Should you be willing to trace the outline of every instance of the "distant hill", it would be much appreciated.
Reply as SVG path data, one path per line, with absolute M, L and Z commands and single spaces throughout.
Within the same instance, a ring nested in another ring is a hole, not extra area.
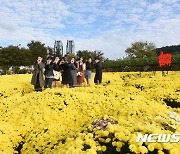
M 172 45 L 174 46 L 169 46 L 158 48 L 157 47 L 156 51 L 159 56 L 161 50 L 162 51 L 165 53 L 170 53 L 174 55 L 176 54 L 180 54 L 180 45 Z

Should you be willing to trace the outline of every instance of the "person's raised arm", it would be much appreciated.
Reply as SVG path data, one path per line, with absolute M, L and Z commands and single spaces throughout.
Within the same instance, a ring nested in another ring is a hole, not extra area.
M 42 62 L 38 64 L 39 66 L 40 71 L 43 71 L 44 67 L 44 62 L 43 64 Z

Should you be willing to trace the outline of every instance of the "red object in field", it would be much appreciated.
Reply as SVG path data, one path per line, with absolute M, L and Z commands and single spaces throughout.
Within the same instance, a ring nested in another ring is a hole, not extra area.
M 170 53 L 166 53 L 164 54 L 162 50 L 158 58 L 160 68 L 161 67 L 166 65 L 170 66 L 172 61 L 172 55 Z

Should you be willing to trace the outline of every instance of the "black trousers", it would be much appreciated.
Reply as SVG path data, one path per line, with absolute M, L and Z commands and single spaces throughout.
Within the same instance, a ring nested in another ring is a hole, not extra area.
M 96 71 L 95 77 L 94 80 L 95 85 L 96 84 L 100 84 L 102 81 L 102 71 Z
M 43 88 L 52 88 L 52 83 L 54 79 L 55 78 L 45 78 L 45 87 Z
M 40 86 L 39 77 L 39 73 L 37 76 L 36 85 L 34 87 L 35 91 L 39 91 L 42 92 L 42 87 Z

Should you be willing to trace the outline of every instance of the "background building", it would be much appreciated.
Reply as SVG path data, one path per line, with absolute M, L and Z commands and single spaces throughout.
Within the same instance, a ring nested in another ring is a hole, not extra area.
M 59 55 L 63 56 L 63 44 L 61 40 L 57 40 L 59 41 L 55 41 L 54 46 L 54 55 L 58 55 L 59 57 Z
M 66 50 L 66 54 L 69 53 L 75 53 L 75 45 L 73 40 L 67 40 Z

